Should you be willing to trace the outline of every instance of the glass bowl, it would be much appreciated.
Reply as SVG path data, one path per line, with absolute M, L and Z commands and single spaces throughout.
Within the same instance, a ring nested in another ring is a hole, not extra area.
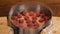
M 14 34 L 40 34 L 43 30 L 44 29 L 50 25 L 51 25 L 52 13 L 51 13 L 52 10 L 47 6 L 39 3 L 23 3 L 23 4 L 17 4 L 12 7 L 9 13 L 9 20 L 10 22 L 14 26 L 13 29 L 16 29 L 17 28 L 19 29 L 19 31 L 17 30 L 16 31 L 18 31 L 18 33 L 14 33 Z M 44 23 L 41 23 L 41 20 L 40 20 L 40 22 L 38 23 L 39 25 L 37 25 L 37 23 L 35 23 L 34 19 L 36 20 L 37 17 L 37 21 L 39 21 L 39 18 L 41 19 L 42 18 L 43 21 L 44 21 Z M 26 24 L 23 24 L 23 26 L 22 26 L 22 23 L 25 23 L 26 20 L 27 20 L 28 24 L 27 24 L 28 26 L 27 27 L 25 27 L 26 26 Z M 31 19 L 31 21 L 29 21 L 29 17 Z M 33 22 L 31 23 L 31 21 L 34 21 L 34 23 Z M 27 16 L 26 18 L 25 16 Z M 28 25 L 29 23 L 30 25 Z M 32 18 L 34 18 L 32 19 Z M 23 21 L 25 21 L 23 22 Z M 28 15 L 28 16 L 27 15 Z M 31 17 L 31 18 L 30 17 Z M 36 18 L 35 18 L 36 17 Z M 25 19 L 25 20 L 24 19 Z M 29 22 L 28 21 L 29 21 Z M 32 24 L 33 23 L 33 24 Z M 35 25 L 36 25 L 36 26 Z M 40 25 L 40 26 L 39 26 Z

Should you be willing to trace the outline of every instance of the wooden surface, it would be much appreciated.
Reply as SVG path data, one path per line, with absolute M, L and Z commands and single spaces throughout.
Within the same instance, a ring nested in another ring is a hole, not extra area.
M 0 34 L 8 34 L 13 33 L 9 31 L 13 30 L 11 28 L 7 26 L 7 17 L 0 17 Z
M 10 30 L 11 28 L 7 26 L 7 17 L 0 17 L 0 34 L 10 34 Z M 52 22 L 53 20 L 53 34 L 60 34 L 60 17 L 53 17 Z
M 60 34 L 60 17 L 53 17 L 53 33 L 56 34 Z
M 27 2 L 30 1 L 28 2 L 34 1 L 46 4 L 47 5 L 53 10 L 53 15 L 56 16 L 60 16 L 60 0 L 0 0 L 0 16 L 8 16 L 8 14 L 10 10 L 11 6 L 12 6 L 20 2 Z

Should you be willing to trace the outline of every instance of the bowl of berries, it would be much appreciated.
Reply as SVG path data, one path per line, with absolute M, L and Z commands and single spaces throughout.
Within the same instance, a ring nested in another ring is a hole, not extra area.
M 38 4 L 36 3 L 27 3 L 23 4 L 18 4 L 12 7 L 9 13 L 9 20 L 11 24 L 15 27 L 19 29 L 19 34 L 40 34 L 40 32 L 48 26 L 49 26 L 51 21 L 52 17 L 51 9 L 48 7 L 39 3 Z M 16 31 L 17 31 L 17 30 L 16 29 Z M 15 32 L 15 34 L 16 34 L 16 33 Z

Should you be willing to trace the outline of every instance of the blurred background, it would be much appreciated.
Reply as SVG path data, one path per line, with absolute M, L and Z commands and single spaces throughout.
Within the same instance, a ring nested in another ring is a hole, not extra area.
M 30 2 L 31 1 L 43 3 L 49 6 L 53 11 L 53 16 L 60 16 L 60 0 L 0 0 L 0 16 L 8 16 L 9 10 L 10 12 L 11 6 L 12 6 L 20 2 Z

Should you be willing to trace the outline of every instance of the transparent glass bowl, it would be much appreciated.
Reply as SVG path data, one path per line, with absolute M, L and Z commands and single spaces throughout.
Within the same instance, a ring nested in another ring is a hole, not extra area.
M 17 4 L 12 7 L 9 13 L 9 21 L 14 27 L 13 26 L 14 31 L 17 27 L 19 30 L 20 31 L 16 30 L 17 31 L 19 32 L 17 33 L 13 33 L 16 34 L 40 34 L 41 32 L 42 31 L 50 25 L 53 25 L 51 24 L 52 22 L 51 23 L 52 15 L 51 11 L 53 11 L 48 7 L 42 4 L 38 3 L 27 3 L 23 4 Z M 28 29 L 24 29 L 17 26 L 19 25 L 15 25 L 12 20 L 13 18 L 13 16 L 17 16 L 17 15 L 22 13 L 23 11 L 30 12 L 30 11 L 42 13 L 47 16 L 49 17 L 48 23 L 47 23 L 43 26 L 37 29 L 30 28 Z M 50 30 L 50 29 L 49 28 L 49 30 Z M 47 32 L 48 32 L 48 31 L 47 30 Z

